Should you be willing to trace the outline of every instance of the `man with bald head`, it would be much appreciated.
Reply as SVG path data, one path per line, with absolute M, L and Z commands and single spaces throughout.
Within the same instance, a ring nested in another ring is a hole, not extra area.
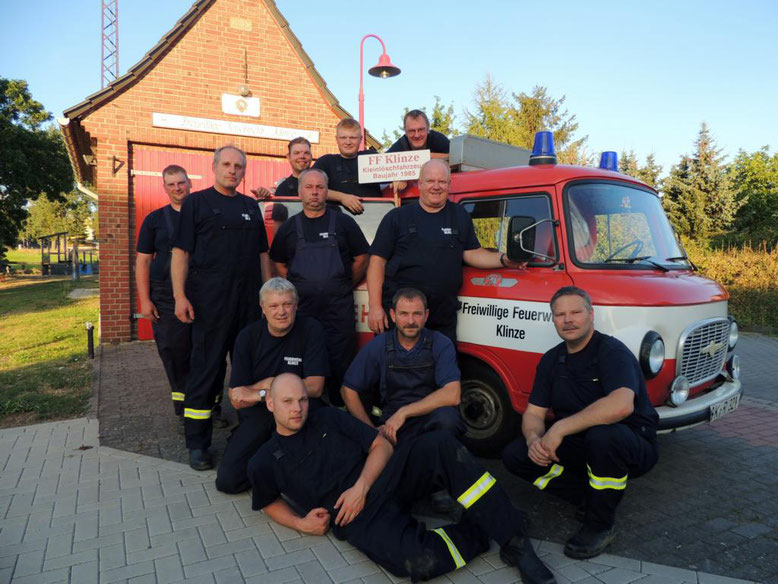
M 267 408 L 273 415 L 276 429 L 270 440 L 261 447 L 250 461 L 248 472 L 252 487 L 252 508 L 263 511 L 279 524 L 312 535 L 324 535 L 331 527 L 337 539 L 346 540 L 381 566 L 399 577 L 410 577 L 412 581 L 427 580 L 459 568 L 489 548 L 489 539 L 494 539 L 500 547 L 500 557 L 507 565 L 516 565 L 524 583 L 549 584 L 555 582 L 553 575 L 536 556 L 525 530 L 523 514 L 513 507 L 494 477 L 483 468 L 461 444 L 445 432 L 431 432 L 393 453 L 393 447 L 378 431 L 336 408 L 320 408 L 308 416 L 308 395 L 301 379 L 294 374 L 285 373 L 274 377 L 267 400 Z M 463 509 L 462 522 L 428 530 L 411 515 L 409 510 L 414 502 L 436 489 L 447 489 Z
M 393 296 L 400 288 L 413 288 L 421 290 L 427 298 L 430 312 L 426 327 L 440 331 L 456 343 L 457 295 L 462 282 L 462 263 L 479 268 L 522 268 L 524 264 L 510 261 L 504 253 L 482 248 L 475 234 L 472 219 L 465 209 L 459 205 L 448 201 L 450 178 L 449 166 L 443 159 L 433 159 L 422 166 L 419 181 L 420 194 L 418 203 L 406 205 L 392 210 L 381 221 L 371 248 L 367 276 L 369 303 L 368 325 L 375 334 L 381 333 L 390 326 L 388 315 Z
M 194 193 L 186 198 L 181 208 L 180 221 L 174 237 L 171 273 L 176 316 L 184 323 L 192 323 L 191 365 L 186 388 L 184 403 L 185 430 L 190 466 L 197 470 L 208 470 L 213 464 L 209 450 L 212 433 L 212 417 L 219 408 L 226 370 L 226 355 L 232 351 L 238 331 L 259 318 L 259 287 L 269 275 L 268 241 L 257 201 L 237 191 L 246 171 L 246 154 L 237 147 L 228 145 L 215 150 L 213 162 L 214 187 Z

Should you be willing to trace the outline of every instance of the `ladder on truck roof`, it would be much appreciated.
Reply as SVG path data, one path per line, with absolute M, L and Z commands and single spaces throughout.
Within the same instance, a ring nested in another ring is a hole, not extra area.
M 452 172 L 457 172 L 528 165 L 531 152 L 527 149 L 467 134 L 451 138 L 450 147 L 449 162 Z

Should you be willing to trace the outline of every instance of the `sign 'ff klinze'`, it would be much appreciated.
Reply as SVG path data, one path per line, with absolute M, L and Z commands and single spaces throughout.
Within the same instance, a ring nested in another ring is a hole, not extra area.
M 413 151 L 379 154 L 366 154 L 358 156 L 359 174 L 359 184 L 415 180 L 419 178 L 421 166 L 430 159 L 430 149 Z

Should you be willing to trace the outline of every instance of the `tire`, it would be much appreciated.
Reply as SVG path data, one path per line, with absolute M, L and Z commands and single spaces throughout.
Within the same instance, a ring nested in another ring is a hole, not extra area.
M 478 361 L 468 360 L 462 362 L 462 372 L 460 412 L 467 428 L 462 441 L 475 455 L 498 459 L 504 446 L 515 437 L 519 416 L 514 410 L 505 387 L 498 375 L 489 367 Z

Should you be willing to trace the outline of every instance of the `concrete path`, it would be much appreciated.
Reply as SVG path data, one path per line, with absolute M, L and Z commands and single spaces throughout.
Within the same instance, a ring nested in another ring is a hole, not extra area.
M 310 537 L 279 526 L 262 513 L 251 511 L 249 496 L 225 496 L 213 488 L 214 472 L 199 473 L 182 464 L 99 445 L 98 421 L 90 418 L 0 430 L 0 583 L 143 584 L 182 582 L 202 584 L 228 583 L 391 584 L 401 581 L 385 572 L 357 550 L 331 536 Z M 745 581 L 605 554 L 588 563 L 565 558 L 558 543 L 536 542 L 539 555 L 554 569 L 560 584 L 625 584 L 636 582 L 643 584 L 725 584 Z M 505 584 L 519 581 L 517 572 L 500 562 L 496 547 L 456 572 L 435 581 L 459 584 Z

